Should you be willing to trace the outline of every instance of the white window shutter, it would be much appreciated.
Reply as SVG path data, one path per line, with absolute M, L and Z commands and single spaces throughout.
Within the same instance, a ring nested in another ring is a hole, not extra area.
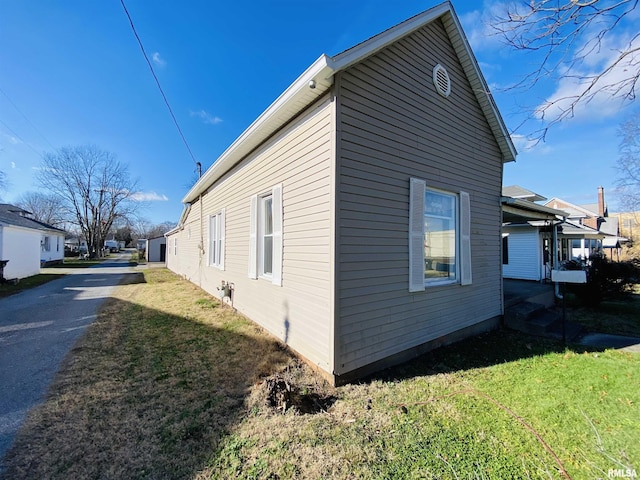
M 470 201 L 470 195 L 466 192 L 460 192 L 460 263 L 461 285 L 468 285 L 472 283 L 472 270 L 471 247 L 471 224 Z
M 249 251 L 249 255 L 248 276 L 252 279 L 257 279 L 257 263 L 258 259 L 257 250 L 257 232 L 258 224 L 257 220 L 258 208 L 258 195 L 251 196 L 250 211 L 250 228 Z
M 273 229 L 273 253 L 272 276 L 272 283 L 279 286 L 282 286 L 282 273 L 283 251 L 283 213 L 282 190 L 282 185 L 278 185 L 272 188 Z
M 225 236 L 226 220 L 225 209 L 223 208 L 220 213 L 219 218 L 219 236 L 220 240 L 219 263 L 219 268 L 224 271 L 225 267 Z
M 410 183 L 409 227 L 409 292 L 415 292 L 424 291 L 425 287 L 424 276 L 424 220 L 425 198 L 426 182 L 423 180 L 411 178 Z
M 208 254 L 208 258 L 207 265 L 213 265 L 214 252 L 213 239 L 215 236 L 214 228 L 215 222 L 215 217 L 210 215 L 208 223 L 208 237 L 207 242 Z

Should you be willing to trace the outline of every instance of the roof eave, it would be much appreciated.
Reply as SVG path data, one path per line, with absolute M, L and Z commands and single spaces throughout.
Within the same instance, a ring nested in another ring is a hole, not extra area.
M 451 3 L 446 1 L 361 43 L 331 58 L 323 54 L 258 117 L 227 149 L 202 176 L 189 191 L 182 200 L 185 204 L 191 203 L 210 188 L 220 177 L 298 114 L 331 88 L 335 74 L 365 59 L 438 18 L 442 17 L 444 25 L 475 92 L 478 100 L 501 150 L 503 162 L 514 161 L 517 153 L 467 40 Z
M 200 195 L 207 191 L 211 184 L 283 126 L 293 117 L 329 90 L 332 85 L 334 71 L 330 65 L 331 61 L 329 57 L 323 54 L 260 115 L 227 149 L 202 176 L 183 198 L 183 203 L 188 203 L 193 201 Z

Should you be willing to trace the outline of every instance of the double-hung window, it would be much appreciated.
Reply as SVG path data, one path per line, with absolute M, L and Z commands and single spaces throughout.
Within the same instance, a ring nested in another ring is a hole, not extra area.
M 270 278 L 273 272 L 273 195 L 259 196 L 258 231 L 258 276 Z
M 425 272 L 425 283 L 437 283 L 457 280 L 457 250 L 458 246 L 457 231 L 457 219 L 458 203 L 457 195 L 446 192 L 426 189 L 425 194 L 424 228 Z
M 261 195 L 255 195 L 251 198 L 250 215 L 250 241 L 249 264 L 249 277 L 266 279 L 277 285 L 282 285 L 282 225 L 283 221 L 282 204 L 282 186 L 278 185 Z
M 409 251 L 409 290 L 413 292 L 422 291 L 429 286 L 452 284 L 467 285 L 472 283 L 471 268 L 470 229 L 470 198 L 467 192 L 450 192 L 426 187 L 426 181 L 419 179 L 411 179 L 410 186 Z
M 224 243 L 225 235 L 225 210 L 223 209 L 219 212 L 211 216 L 209 220 L 209 265 L 224 270 L 224 259 L 225 247 Z

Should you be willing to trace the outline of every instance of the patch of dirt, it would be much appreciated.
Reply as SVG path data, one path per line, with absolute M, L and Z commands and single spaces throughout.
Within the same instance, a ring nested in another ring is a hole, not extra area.
M 305 368 L 296 364 L 288 367 L 283 372 L 272 375 L 264 380 L 261 390 L 268 407 L 281 413 L 291 410 L 298 414 L 315 414 L 327 412 L 337 400 L 335 393 L 324 381 L 305 382 L 304 377 L 309 375 L 301 372 Z

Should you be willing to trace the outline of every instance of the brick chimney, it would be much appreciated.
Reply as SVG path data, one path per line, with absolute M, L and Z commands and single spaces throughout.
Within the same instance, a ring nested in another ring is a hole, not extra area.
M 608 213 L 606 208 L 604 196 L 604 190 L 602 186 L 598 186 L 598 215 L 601 217 L 607 217 Z

